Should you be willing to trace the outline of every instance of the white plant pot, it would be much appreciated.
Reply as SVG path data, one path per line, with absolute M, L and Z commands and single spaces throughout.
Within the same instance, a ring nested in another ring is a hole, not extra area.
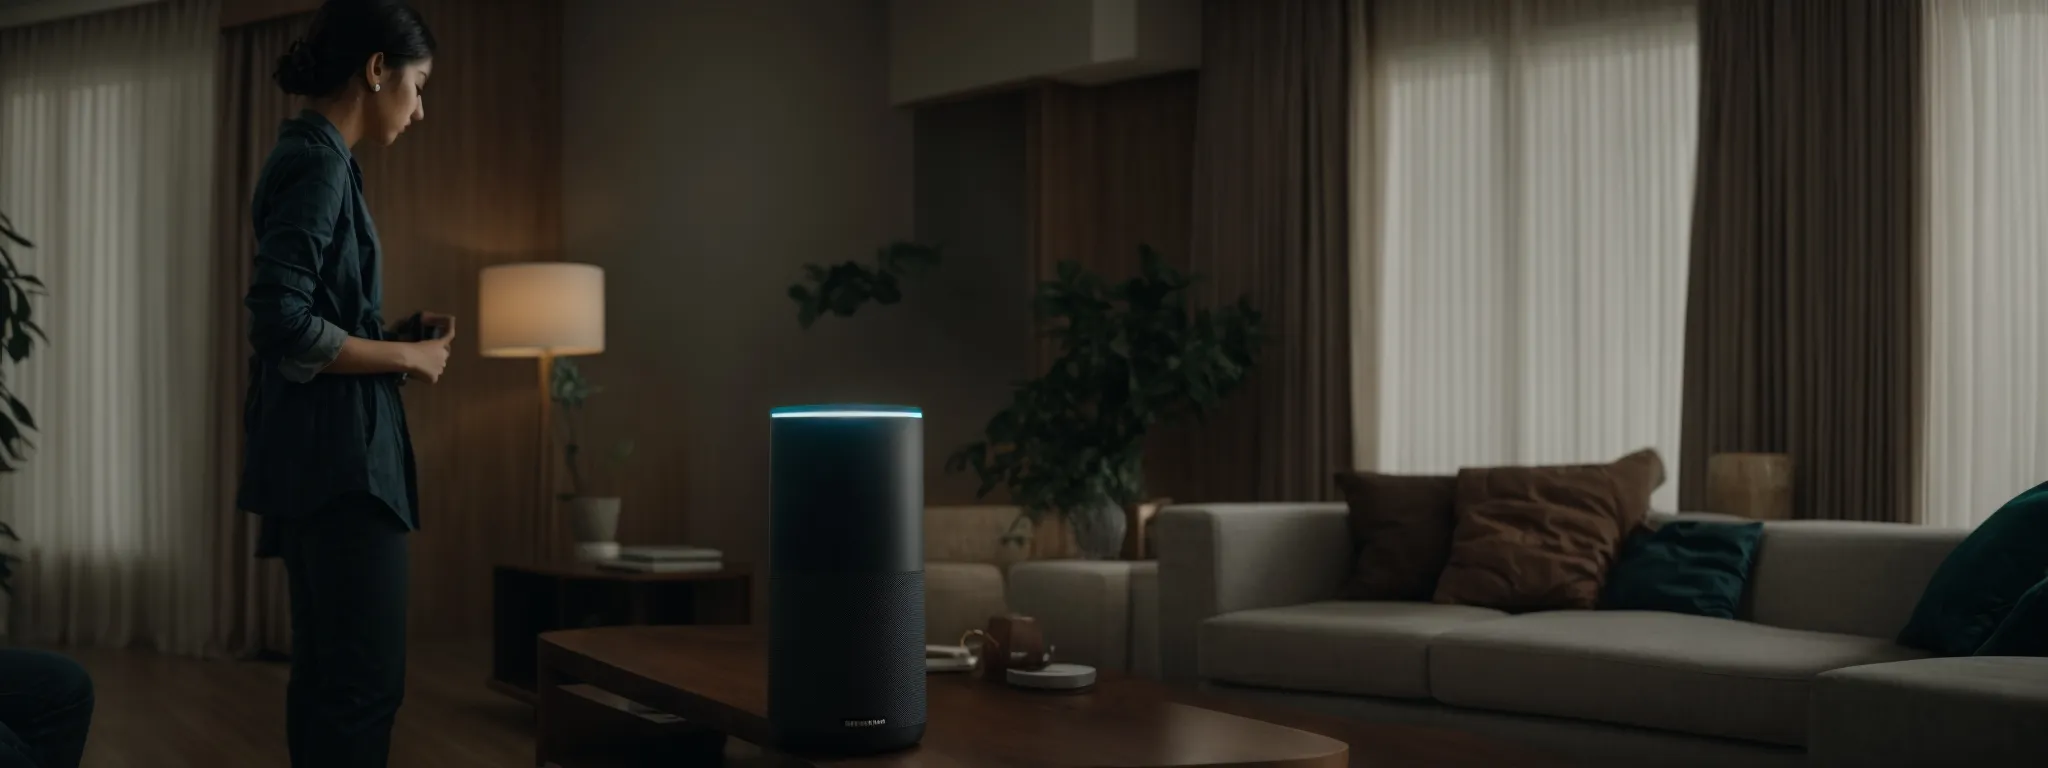
M 568 524 L 576 546 L 577 558 L 588 561 L 602 560 L 617 556 L 617 527 L 622 501 L 616 497 L 572 497 L 566 502 Z
M 1083 559 L 1100 560 L 1114 560 L 1121 557 L 1127 526 L 1124 507 L 1109 499 L 1067 511 L 1068 523 L 1073 530 L 1078 549 Z

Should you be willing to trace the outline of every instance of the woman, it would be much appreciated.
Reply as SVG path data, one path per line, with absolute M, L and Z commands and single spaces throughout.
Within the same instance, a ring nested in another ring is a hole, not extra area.
M 448 361 L 453 319 L 436 315 L 414 315 L 407 326 L 437 330 L 412 339 L 384 329 L 381 314 L 381 250 L 351 148 L 363 140 L 388 145 L 423 116 L 422 93 L 432 69 L 433 37 L 414 11 L 398 0 L 327 0 L 316 13 L 306 34 L 279 63 L 274 77 L 285 92 L 310 97 L 308 108 L 284 123 L 255 187 L 252 216 L 257 244 L 254 277 L 244 303 L 253 314 L 240 507 L 263 516 L 260 556 L 281 556 L 288 572 L 294 648 L 287 697 L 287 737 L 292 766 L 384 766 L 404 678 L 408 532 L 418 527 L 412 452 L 398 388 L 405 378 L 438 381 Z

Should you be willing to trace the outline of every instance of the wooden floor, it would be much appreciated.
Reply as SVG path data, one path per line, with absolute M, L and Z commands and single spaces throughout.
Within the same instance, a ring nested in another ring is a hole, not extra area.
M 283 705 L 287 668 L 280 663 L 214 661 L 168 657 L 142 651 L 64 650 L 86 666 L 95 680 L 97 705 L 84 768 L 268 768 L 286 766 Z M 392 763 L 393 768 L 531 768 L 534 756 L 530 707 L 486 689 L 489 653 L 481 642 L 416 644 L 409 659 L 408 690 L 394 733 Z

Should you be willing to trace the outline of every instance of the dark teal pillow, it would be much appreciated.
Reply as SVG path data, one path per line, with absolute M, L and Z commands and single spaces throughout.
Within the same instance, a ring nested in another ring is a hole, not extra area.
M 2021 656 L 2048 657 L 2048 577 L 2033 586 L 2019 598 L 1998 628 L 1985 643 L 1976 650 L 1975 656 Z
M 1762 523 L 1725 523 L 1694 521 L 1672 521 L 1651 532 L 1637 532 L 1628 539 L 1603 588 L 1600 608 L 1615 610 L 1655 610 L 1732 619 L 1736 615 L 1763 530 Z
M 1995 632 L 2022 595 L 2048 572 L 2048 482 L 2015 497 L 1975 529 L 1940 565 L 1928 583 L 1912 617 L 1897 639 L 1899 644 L 1949 656 L 1971 656 Z

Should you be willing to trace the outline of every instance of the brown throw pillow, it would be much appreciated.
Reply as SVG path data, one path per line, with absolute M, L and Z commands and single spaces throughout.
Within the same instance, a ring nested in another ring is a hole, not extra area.
M 1434 602 L 1490 607 L 1510 611 L 1595 608 L 1608 569 L 1626 535 L 1647 518 L 1650 494 L 1665 480 L 1662 459 L 1652 450 L 1644 449 L 1607 465 L 1463 469 L 1457 476 L 1455 522 L 1450 557 L 1434 592 Z
M 1437 580 L 1449 557 L 1454 518 L 1456 476 L 1412 476 L 1357 472 L 1338 473 L 1335 479 L 1349 506 L 1349 526 L 1356 558 L 1355 570 L 1345 589 L 1345 598 L 1356 600 L 1429 601 L 1435 592 Z

